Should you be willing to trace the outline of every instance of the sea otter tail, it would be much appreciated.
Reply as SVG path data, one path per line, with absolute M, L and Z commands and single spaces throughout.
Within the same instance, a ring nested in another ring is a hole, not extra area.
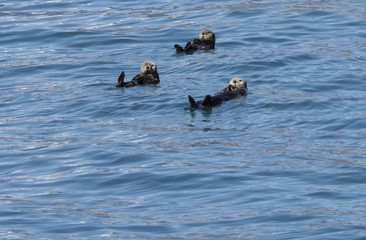
M 123 70 L 118 78 L 118 81 L 116 85 L 116 87 L 123 87 L 125 85 L 124 82 L 125 74 Z
M 198 106 L 196 102 L 192 96 L 188 95 L 188 98 L 190 105 L 191 108 L 197 108 Z

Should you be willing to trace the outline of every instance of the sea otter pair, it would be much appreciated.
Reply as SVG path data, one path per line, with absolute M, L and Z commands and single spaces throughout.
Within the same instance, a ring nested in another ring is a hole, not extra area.
M 239 96 L 243 96 L 247 94 L 247 82 L 241 78 L 235 77 L 230 80 L 229 85 L 220 92 L 214 96 L 208 95 L 201 101 L 195 101 L 193 97 L 188 96 L 190 107 L 194 109 L 198 108 L 203 109 L 208 109 L 221 103 L 235 98 Z M 154 62 L 150 61 L 145 61 L 141 66 L 140 73 L 135 76 L 130 82 L 124 82 L 125 74 L 123 70 L 120 75 L 117 82 L 116 87 L 132 87 L 137 85 L 156 84 L 160 82 L 159 75 L 157 71 L 157 66 Z M 194 39 L 192 43 L 188 42 L 184 48 L 177 44 L 173 45 L 177 53 L 182 53 L 191 54 L 195 51 L 200 50 L 210 50 L 215 48 L 215 34 L 208 30 L 203 30 L 200 34 L 198 39 Z

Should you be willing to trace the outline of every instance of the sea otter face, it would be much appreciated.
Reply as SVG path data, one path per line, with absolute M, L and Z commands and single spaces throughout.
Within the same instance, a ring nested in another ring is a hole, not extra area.
M 241 89 L 245 89 L 247 88 L 247 84 L 246 81 L 238 77 L 235 77 L 230 80 L 229 84 L 232 88 Z
M 157 70 L 157 66 L 154 62 L 150 61 L 146 61 L 142 63 L 140 70 L 140 74 L 143 75 L 155 73 Z
M 202 41 L 209 41 L 207 40 L 215 42 L 215 34 L 209 30 L 206 30 L 202 31 L 199 35 L 199 39 Z

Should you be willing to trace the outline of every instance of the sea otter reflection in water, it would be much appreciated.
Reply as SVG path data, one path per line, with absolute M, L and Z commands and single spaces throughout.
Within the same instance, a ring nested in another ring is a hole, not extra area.
M 132 87 L 138 85 L 156 84 L 160 82 L 159 75 L 157 71 L 157 66 L 154 62 L 150 61 L 147 61 L 143 62 L 140 68 L 140 73 L 135 76 L 130 82 L 124 82 L 125 75 L 124 71 L 122 71 L 119 77 L 117 82 L 116 87 Z
M 176 53 L 183 53 L 190 54 L 198 50 L 210 50 L 215 48 L 215 35 L 212 31 L 208 30 L 204 30 L 199 34 L 199 38 L 194 39 L 192 43 L 188 41 L 184 48 L 180 45 L 175 43 L 174 48 L 176 49 Z
M 188 98 L 190 105 L 191 109 L 209 109 L 215 106 L 220 104 L 224 101 L 227 101 L 238 97 L 247 95 L 247 82 L 239 77 L 235 77 L 230 80 L 230 81 L 228 86 L 226 87 L 221 91 L 215 95 L 211 96 L 212 95 L 206 95 L 203 100 L 197 101 L 195 101 L 193 97 L 189 95 L 188 94 Z

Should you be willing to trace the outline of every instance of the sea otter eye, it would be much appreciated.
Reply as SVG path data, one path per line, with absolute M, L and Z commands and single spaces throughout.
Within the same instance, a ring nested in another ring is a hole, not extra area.
M 235 80 L 232 82 L 235 84 L 238 82 Z

